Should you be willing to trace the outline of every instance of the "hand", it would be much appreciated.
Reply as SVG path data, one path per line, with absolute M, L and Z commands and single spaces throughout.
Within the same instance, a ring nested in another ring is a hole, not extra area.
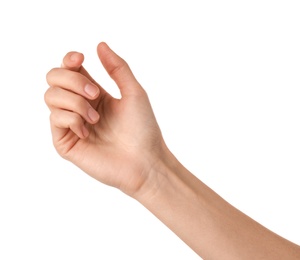
M 104 67 L 120 89 L 121 99 L 114 98 L 92 79 L 82 65 L 84 58 L 82 54 L 74 52 L 68 53 L 64 58 L 62 67 L 53 69 L 47 74 L 47 80 L 50 87 L 45 94 L 45 100 L 51 112 L 50 120 L 54 145 L 60 155 L 75 164 L 93 177 L 104 183 L 118 188 L 139 201 L 164 223 L 200 256 L 206 259 L 300 259 L 300 251 L 299 246 L 277 235 L 232 206 L 185 168 L 172 154 L 165 144 L 146 93 L 136 80 L 126 62 L 118 56 L 104 43 L 100 43 L 97 49 L 99 57 Z
M 114 98 L 97 83 L 92 78 L 82 66 L 84 58 L 82 54 L 75 52 L 70 52 L 64 57 L 62 67 L 50 70 L 47 75 L 47 80 L 49 87 L 45 94 L 45 101 L 51 112 L 50 117 L 51 128 L 54 146 L 59 154 L 76 165 L 91 176 L 105 184 L 113 186 L 132 196 L 150 179 L 149 173 L 156 162 L 162 155 L 165 145 L 146 93 L 135 78 L 126 62 L 116 54 L 104 43 L 100 43 L 97 48 L 98 56 L 107 72 L 119 88 L 121 95 L 120 99 Z

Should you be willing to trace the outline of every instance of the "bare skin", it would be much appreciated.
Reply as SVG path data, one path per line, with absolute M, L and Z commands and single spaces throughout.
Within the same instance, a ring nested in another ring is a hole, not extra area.
M 89 75 L 82 65 L 84 58 L 83 54 L 76 52 L 69 52 L 64 58 L 61 67 L 50 70 L 47 75 L 47 80 L 49 87 L 45 94 L 45 101 L 51 112 L 50 121 L 54 146 L 59 154 L 76 165 L 89 175 L 101 182 L 119 189 L 129 196 L 137 200 L 164 223 L 200 256 L 205 259 L 300 259 L 300 247 L 267 229 L 231 205 L 198 179 L 181 164 L 167 147 L 158 125 L 146 92 L 138 82 L 131 71 L 127 63 L 109 48 L 107 44 L 102 42 L 97 46 L 97 53 L 103 66 L 119 88 L 122 97 L 118 99 L 113 97 Z

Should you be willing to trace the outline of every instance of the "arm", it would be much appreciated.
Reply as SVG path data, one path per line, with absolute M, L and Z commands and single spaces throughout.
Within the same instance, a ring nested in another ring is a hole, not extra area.
M 160 176 L 159 183 L 159 187 L 155 182 L 155 186 L 151 188 L 147 188 L 148 193 L 137 198 L 137 199 L 185 242 L 189 246 L 199 255 L 204 259 L 270 259 L 274 260 L 278 259 L 300 259 L 300 247 L 281 237 L 264 227 L 231 205 L 203 183 L 187 170 L 170 152 L 166 152 L 166 159 L 157 164 L 154 168 L 155 175 Z
M 82 54 L 74 52 L 68 53 L 64 58 L 62 67 L 53 69 L 47 74 L 47 80 L 49 87 L 45 94 L 45 101 L 51 112 L 50 121 L 54 146 L 59 154 L 64 158 L 72 162 L 88 174 L 103 183 L 117 188 L 138 201 L 143 205 L 167 226 L 198 254 L 206 259 L 300 259 L 300 250 L 299 246 L 273 233 L 250 218 L 228 203 L 198 179 L 183 166 L 169 150 L 165 143 L 145 91 L 137 81 L 126 62 L 117 55 L 104 43 L 100 43 L 97 48 L 98 56 L 107 72 L 119 88 L 121 95 L 121 99 L 115 99 L 89 75 L 82 65 L 84 58 Z

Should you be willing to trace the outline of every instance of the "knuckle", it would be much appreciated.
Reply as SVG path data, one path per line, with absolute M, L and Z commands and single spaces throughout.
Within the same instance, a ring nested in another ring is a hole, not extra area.
M 50 85 L 52 81 L 53 75 L 57 72 L 58 68 L 52 68 L 51 70 L 46 73 L 46 80 L 49 85 Z
M 53 97 L 55 96 L 54 91 L 55 93 L 55 88 L 53 87 L 51 87 L 47 89 L 44 94 L 44 100 L 45 102 L 48 106 L 52 104 L 53 102 Z
M 49 116 L 49 120 L 52 122 L 58 121 L 57 120 L 58 117 L 55 111 L 52 111 Z
M 50 121 L 55 125 L 60 123 L 58 122 L 60 122 L 62 118 L 61 111 L 58 109 L 53 109 L 50 114 L 49 117 Z
M 50 94 L 50 88 L 49 88 L 45 91 L 44 96 L 44 100 L 47 105 L 50 103 L 50 96 L 49 98 Z
M 72 114 L 69 119 L 69 127 L 72 128 L 74 127 L 82 124 L 82 120 L 81 116 L 75 113 L 72 113 Z

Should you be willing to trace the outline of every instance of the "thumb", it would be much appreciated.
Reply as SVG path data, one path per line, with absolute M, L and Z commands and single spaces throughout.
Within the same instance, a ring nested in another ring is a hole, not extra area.
M 139 84 L 125 60 L 124 60 L 111 50 L 107 44 L 103 42 L 98 44 L 97 51 L 100 60 L 105 69 L 110 76 L 115 82 L 119 88 L 122 96 L 134 95 L 142 89 L 141 85 Z

